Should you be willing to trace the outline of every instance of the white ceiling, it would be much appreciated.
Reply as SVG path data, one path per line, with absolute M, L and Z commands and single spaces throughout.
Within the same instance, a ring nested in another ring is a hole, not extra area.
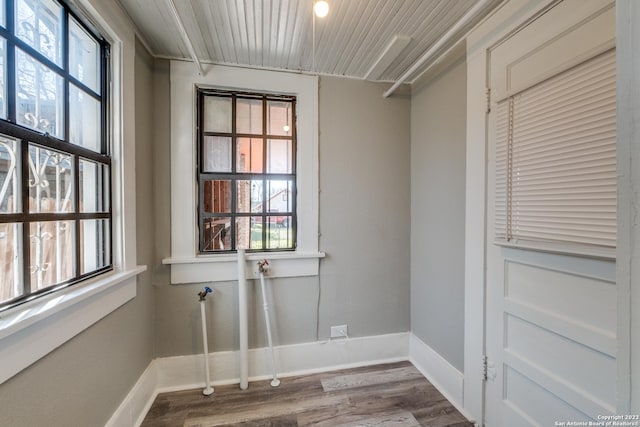
M 329 0 L 330 12 L 326 18 L 315 18 L 315 65 L 313 49 L 313 0 L 173 0 L 185 30 L 199 60 L 204 62 L 286 70 L 305 71 L 358 78 L 364 78 L 369 70 L 396 35 L 411 37 L 411 41 L 394 62 L 375 79 L 383 81 L 396 81 L 457 21 L 476 4 L 477 0 Z M 124 8 L 138 27 L 142 37 L 154 56 L 176 59 L 190 59 L 191 55 L 171 10 L 171 0 L 120 0 Z M 410 80 L 420 75 L 418 70 Z

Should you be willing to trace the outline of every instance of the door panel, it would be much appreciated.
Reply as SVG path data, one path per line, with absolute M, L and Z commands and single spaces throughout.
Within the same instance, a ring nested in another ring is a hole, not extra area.
M 490 52 L 491 111 L 488 124 L 489 146 L 487 215 L 486 348 L 488 363 L 488 379 L 485 385 L 485 421 L 488 426 L 541 426 L 554 425 L 554 421 L 577 421 L 596 420 L 598 415 L 614 414 L 616 402 L 616 348 L 617 296 L 614 261 L 532 250 L 525 248 L 499 246 L 493 243 L 496 193 L 496 106 L 499 101 L 615 47 L 615 11 L 613 1 L 591 0 L 565 0 L 557 4 L 495 47 Z
M 540 426 L 555 426 L 555 421 L 576 420 L 584 419 L 584 414 L 551 393 L 540 385 L 514 369 L 507 367 L 505 371 L 505 391 L 509 397 L 505 401 L 504 416 L 502 425 L 511 427 Z M 488 422 L 487 425 L 495 425 Z
M 545 79 L 574 66 L 615 46 L 615 10 L 613 2 L 598 0 L 565 0 L 554 7 L 492 50 L 491 55 L 491 80 L 492 100 L 498 102 L 507 96 L 521 91 Z

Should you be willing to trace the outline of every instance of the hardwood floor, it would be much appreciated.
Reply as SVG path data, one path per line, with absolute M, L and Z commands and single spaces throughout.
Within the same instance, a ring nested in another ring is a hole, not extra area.
M 217 386 L 212 396 L 202 396 L 201 389 L 161 394 L 157 397 L 143 423 L 142 427 L 211 427 L 215 426 L 276 427 L 303 426 L 336 427 L 413 427 L 422 426 L 445 427 L 463 427 L 472 426 L 419 372 L 410 362 L 400 362 L 296 377 L 282 378 L 280 387 L 274 388 L 266 381 L 250 383 L 248 390 L 240 390 L 237 385 Z

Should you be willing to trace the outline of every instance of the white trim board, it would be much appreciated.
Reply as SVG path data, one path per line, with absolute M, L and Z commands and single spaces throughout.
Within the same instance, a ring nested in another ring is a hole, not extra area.
M 446 399 L 463 415 L 473 423 L 474 419 L 465 409 L 463 403 L 463 397 L 464 375 L 433 349 L 412 333 L 411 332 L 409 340 L 409 360 Z
M 276 360 L 280 378 L 341 369 L 407 360 L 409 353 L 410 332 L 392 334 L 281 346 L 275 348 Z M 204 362 L 202 354 L 154 359 L 141 376 L 107 423 L 105 427 L 139 426 L 142 422 L 158 393 L 204 387 Z M 211 379 L 214 385 L 239 383 L 238 351 L 210 353 Z M 268 348 L 250 349 L 249 362 L 250 381 L 264 380 L 271 376 L 270 356 Z
M 158 394 L 157 379 L 158 376 L 156 360 L 151 362 L 122 402 L 105 425 L 107 427 L 140 426 Z
M 126 272 L 113 273 L 61 291 L 19 306 L 0 317 L 0 385 L 21 371 L 48 354 L 108 315 L 136 296 L 136 275 L 146 270 L 146 266 L 139 266 Z
M 198 200 L 196 176 L 196 100 L 198 87 L 207 88 L 237 89 L 265 93 L 291 94 L 296 96 L 296 132 L 297 136 L 296 155 L 297 173 L 296 177 L 297 197 L 297 242 L 295 251 L 279 253 L 271 270 L 274 277 L 289 277 L 314 276 L 318 275 L 319 261 L 324 255 L 318 251 L 319 196 L 318 129 L 318 77 L 291 73 L 212 65 L 205 66 L 206 75 L 200 75 L 190 62 L 171 60 L 171 257 L 163 259 L 163 263 L 171 265 L 171 283 L 197 283 L 233 280 L 237 277 L 237 259 L 223 254 L 199 256 L 198 252 L 197 213 L 195 209 Z

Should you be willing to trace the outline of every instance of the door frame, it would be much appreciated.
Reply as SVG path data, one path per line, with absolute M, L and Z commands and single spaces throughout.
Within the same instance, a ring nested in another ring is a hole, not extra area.
M 616 0 L 617 66 L 617 114 L 618 202 L 618 237 L 616 261 L 616 283 L 618 287 L 618 397 L 618 414 L 640 414 L 640 269 L 631 267 L 640 265 L 640 225 L 633 219 L 640 207 L 640 6 L 636 0 Z
M 464 408 L 481 426 L 485 416 L 484 364 L 486 329 L 486 274 L 487 262 L 486 245 L 491 236 L 487 236 L 487 227 L 488 101 L 490 50 L 497 44 L 562 0 L 510 0 L 502 4 L 467 36 L 467 110 L 465 248 L 465 297 L 464 376 L 463 399 Z M 640 48 L 640 7 L 631 0 L 616 0 L 618 48 L 618 64 L 624 57 L 622 64 L 634 64 L 636 68 L 623 76 L 617 94 L 632 93 L 627 99 L 625 116 L 621 116 L 621 100 L 618 101 L 618 159 L 630 159 L 619 173 L 618 188 L 618 231 L 625 237 L 619 240 L 617 255 L 618 315 L 618 394 L 617 399 L 618 413 L 623 414 L 640 411 L 640 370 L 632 371 L 633 364 L 640 366 L 640 342 L 631 342 L 631 333 L 640 334 L 640 315 L 632 316 L 632 305 L 640 312 L 640 271 L 631 269 L 631 259 L 640 264 L 640 224 L 633 225 L 632 211 L 636 208 L 640 209 L 640 174 L 639 133 L 633 129 L 640 129 L 640 77 L 640 55 L 633 51 Z M 622 27 L 618 24 L 624 16 L 627 26 Z M 632 117 L 630 106 L 635 106 L 636 116 Z M 635 359 L 631 360 L 632 344 L 635 351 Z

